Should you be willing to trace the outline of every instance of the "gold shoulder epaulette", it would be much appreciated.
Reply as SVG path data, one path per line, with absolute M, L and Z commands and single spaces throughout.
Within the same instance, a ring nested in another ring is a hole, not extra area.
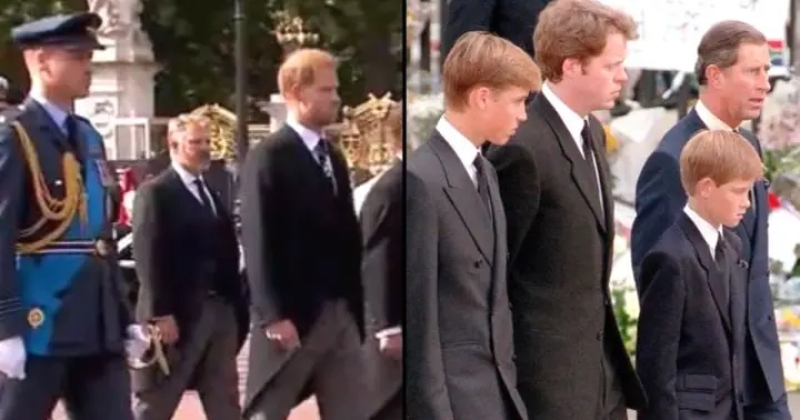
M 65 195 L 63 199 L 53 197 L 41 169 L 39 158 L 34 144 L 23 125 L 19 121 L 15 121 L 11 124 L 15 129 L 32 182 L 34 191 L 34 198 L 40 214 L 39 219 L 26 228 L 22 229 L 18 236 L 16 247 L 18 253 L 23 254 L 35 252 L 44 248 L 60 238 L 71 224 L 76 214 L 79 214 L 83 223 L 87 221 L 87 215 L 85 191 L 79 163 L 72 152 L 65 152 L 62 157 L 63 179 L 65 187 Z M 49 232 L 41 232 L 48 222 L 58 222 Z

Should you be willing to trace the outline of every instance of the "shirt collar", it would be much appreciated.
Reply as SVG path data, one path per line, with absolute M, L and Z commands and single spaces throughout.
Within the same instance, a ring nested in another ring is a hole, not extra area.
M 194 186 L 194 182 L 198 179 L 203 181 L 202 175 L 196 176 L 187 171 L 183 166 L 176 162 L 172 160 L 171 165 L 172 167 L 178 175 L 184 184 Z
M 312 151 L 315 149 L 321 138 L 319 133 L 301 124 L 293 114 L 289 113 L 286 119 L 286 124 L 296 132 L 301 138 L 308 149 Z
M 582 117 L 563 102 L 551 88 L 548 81 L 542 86 L 542 93 L 555 110 L 560 117 L 570 134 L 575 138 L 580 138 L 582 132 L 586 123 L 586 118 Z
M 457 156 L 469 173 L 470 169 L 473 165 L 475 159 L 481 150 L 477 147 L 442 116 L 436 125 L 436 129 L 455 152 Z
M 703 100 L 698 100 L 695 106 L 695 110 L 697 114 L 700 119 L 709 130 L 717 130 L 734 131 L 734 129 L 724 122 L 711 112 L 708 108 L 702 101 Z
M 722 232 L 721 228 L 716 228 L 703 218 L 687 204 L 684 208 L 684 212 L 695 225 L 699 231 L 702 237 L 710 248 L 712 256 L 713 255 Z
M 42 95 L 36 92 L 32 92 L 28 95 L 44 108 L 54 123 L 65 133 L 67 132 L 65 123 L 69 113 L 48 100 Z

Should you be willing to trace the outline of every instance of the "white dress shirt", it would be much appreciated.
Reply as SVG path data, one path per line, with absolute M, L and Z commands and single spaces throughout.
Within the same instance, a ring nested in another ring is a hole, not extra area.
M 218 214 L 214 201 L 202 176 L 196 176 L 190 173 L 178 163 L 172 161 L 172 168 L 176 171 L 184 185 L 199 202 L 203 205 L 203 201 L 200 194 L 204 194 L 206 197 L 212 208 L 212 212 L 216 215 Z M 203 191 L 199 191 L 198 186 L 194 183 L 197 179 L 201 180 L 204 186 Z
M 480 152 L 480 149 L 455 128 L 442 115 L 435 128 L 454 151 L 464 167 L 476 188 L 478 187 L 477 169 L 474 165 L 474 161 Z
M 48 100 L 42 95 L 35 92 L 30 92 L 29 96 L 40 105 L 47 113 L 52 120 L 59 128 L 62 132 L 62 134 L 67 135 L 68 133 L 66 125 L 66 120 L 68 116 L 68 112 L 59 107 Z
M 713 259 L 715 255 L 717 243 L 722 234 L 722 227 L 716 228 L 698 214 L 687 204 L 683 210 L 685 213 L 698 229 L 702 237 L 709 247 L 710 253 Z
M 329 148 L 324 162 L 320 162 L 316 149 L 320 141 L 324 141 L 320 133 L 309 128 L 300 123 L 298 119 L 291 113 L 287 115 L 286 124 L 298 134 L 316 162 L 321 165 L 326 174 L 330 174 L 330 180 L 332 184 L 334 195 L 338 194 L 338 185 L 334 173 L 332 160 Z
M 698 100 L 694 108 L 697 114 L 700 119 L 709 130 L 713 130 L 734 131 L 735 129 L 724 122 L 711 112 L 705 105 L 701 100 Z
M 301 124 L 295 116 L 289 113 L 285 123 L 297 133 L 314 157 L 316 161 L 315 149 L 321 140 L 321 134 Z
M 588 122 L 588 118 L 580 116 L 559 98 L 551 89 L 547 81 L 543 86 L 541 92 L 552 106 L 561 119 L 574 141 L 578 151 L 583 158 L 586 158 L 583 152 L 583 140 L 581 134 L 585 126 Z M 602 210 L 605 211 L 603 200 L 603 193 L 599 175 L 599 168 L 597 164 L 597 158 L 593 154 L 592 158 L 594 162 L 596 180 L 599 193 L 599 202 Z
M 353 199 L 356 212 L 356 215 L 360 217 L 360 213 L 363 206 L 365 200 L 372 188 L 377 182 L 387 171 L 391 169 L 391 165 L 389 167 L 365 182 L 356 187 L 353 191 Z M 399 153 L 396 157 L 397 159 L 402 160 L 402 153 Z

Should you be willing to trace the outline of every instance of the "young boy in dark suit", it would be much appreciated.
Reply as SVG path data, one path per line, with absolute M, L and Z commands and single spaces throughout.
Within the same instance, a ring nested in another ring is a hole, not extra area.
M 740 259 L 741 243 L 735 234 L 724 229 L 734 227 L 739 223 L 750 204 L 749 195 L 754 182 L 763 176 L 763 168 L 758 154 L 750 144 L 736 133 L 729 131 L 701 131 L 685 145 L 680 158 L 681 181 L 689 198 L 682 214 L 645 257 L 641 266 L 640 307 L 636 360 L 637 369 L 649 399 L 648 409 L 638 411 L 638 420 L 676 420 L 680 419 L 739 420 L 743 419 L 741 403 L 745 322 L 746 263 Z

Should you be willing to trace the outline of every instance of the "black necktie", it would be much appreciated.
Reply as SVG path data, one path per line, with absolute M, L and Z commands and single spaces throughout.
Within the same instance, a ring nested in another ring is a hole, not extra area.
M 488 185 L 488 180 L 486 176 L 483 157 L 479 153 L 474 160 L 473 164 L 476 169 L 477 187 L 481 199 L 484 204 L 489 215 L 492 216 L 491 204 L 491 200 Z
M 194 183 L 198 191 L 203 207 L 204 207 L 213 214 L 214 213 L 213 208 L 206 192 L 204 182 L 199 178 L 195 178 Z
M 592 141 L 592 135 L 589 126 L 589 122 L 585 121 L 583 130 L 581 131 L 582 145 L 584 160 L 589 171 L 590 178 L 591 192 L 600 204 L 602 210 L 602 203 L 600 197 L 600 188 L 598 184 L 599 180 L 597 174 L 596 166 L 591 145 Z
M 334 195 L 336 195 L 336 184 L 330 159 L 328 148 L 325 140 L 320 139 L 314 149 L 316 159 L 321 167 L 325 176 L 329 181 L 333 191 Z

